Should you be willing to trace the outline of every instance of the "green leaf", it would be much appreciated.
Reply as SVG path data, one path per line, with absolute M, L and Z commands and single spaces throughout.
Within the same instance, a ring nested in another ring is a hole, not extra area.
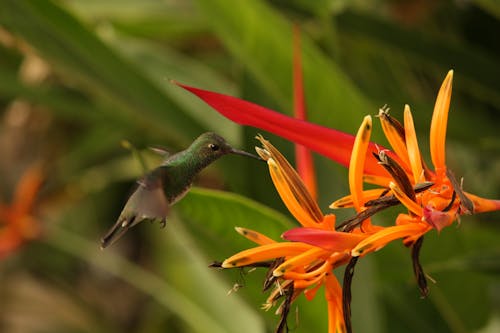
M 154 128 L 159 132 L 168 133 L 168 137 L 172 140 L 186 144 L 192 138 L 199 134 L 202 130 L 199 124 L 192 118 L 179 111 L 179 107 L 169 99 L 135 67 L 120 57 L 80 23 L 77 19 L 51 1 L 22 1 L 8 0 L 2 2 L 0 6 L 0 20 L 7 28 L 20 35 L 40 52 L 54 67 L 62 72 L 68 81 L 77 83 L 96 96 L 112 103 L 118 110 L 115 115 L 123 117 L 136 126 L 144 128 Z
M 234 6 L 228 6 L 226 1 L 220 0 L 198 0 L 200 7 L 216 33 L 232 55 L 238 59 L 273 98 L 279 103 L 282 112 L 292 113 L 292 25 L 262 1 L 243 1 Z M 302 40 L 303 61 L 305 88 L 310 120 L 324 125 L 351 132 L 358 128 L 359 124 L 363 117 L 370 109 L 369 103 L 337 65 L 324 55 L 304 33 Z
M 187 229 L 199 236 L 198 237 L 206 246 L 208 251 L 213 257 L 223 259 L 246 248 L 256 246 L 234 231 L 235 226 L 248 228 L 262 233 L 278 241 L 283 232 L 297 225 L 292 222 L 285 216 L 265 206 L 254 201 L 236 194 L 222 191 L 197 188 L 193 188 L 175 207 L 185 222 Z M 225 245 L 222 247 L 213 247 L 214 242 Z

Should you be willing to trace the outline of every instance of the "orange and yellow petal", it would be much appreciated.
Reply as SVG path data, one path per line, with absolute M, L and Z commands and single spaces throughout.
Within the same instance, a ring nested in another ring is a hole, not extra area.
M 372 120 L 371 116 L 366 116 L 363 121 L 357 133 L 352 152 L 349 167 L 349 186 L 352 199 L 353 205 L 357 211 L 360 211 L 364 203 L 362 194 L 363 190 L 363 173 L 366 156 L 366 153 L 370 139 L 372 128 Z
M 474 208 L 474 212 L 477 213 L 488 212 L 500 210 L 500 200 L 489 199 L 480 197 L 469 193 L 465 193 L 466 196 L 473 202 Z
M 251 241 L 260 245 L 264 245 L 268 244 L 277 243 L 274 240 L 256 231 L 249 229 L 241 227 L 235 227 L 235 230 L 240 234 Z
M 261 262 L 278 258 L 297 255 L 309 250 L 311 246 L 303 243 L 282 242 L 278 243 L 274 243 L 260 246 L 242 251 L 234 255 L 227 259 L 222 263 L 221 267 L 226 268 L 231 268 L 244 266 L 259 262 Z
M 390 188 L 395 197 L 406 207 L 409 211 L 418 216 L 422 216 L 422 207 L 406 195 L 396 184 L 391 182 L 389 185 Z
M 281 276 L 287 272 L 287 271 L 291 271 L 297 268 L 297 267 L 306 265 L 314 262 L 319 259 L 323 259 L 328 253 L 328 252 L 321 248 L 315 247 L 311 247 L 310 249 L 300 254 L 294 256 L 284 262 L 280 265 L 273 271 L 273 275 L 277 277 Z
M 286 231 L 282 236 L 286 240 L 305 243 L 333 252 L 342 252 L 351 249 L 364 239 L 368 237 L 366 233 L 352 233 L 318 229 L 314 228 L 297 228 Z
M 405 130 L 401 124 L 397 120 L 390 116 L 387 109 L 380 109 L 378 116 L 380 120 L 384 134 L 389 142 L 394 151 L 401 160 L 406 169 L 409 164 L 408 154 L 406 145 L 405 140 Z
M 260 156 L 267 161 L 272 180 L 280 196 L 290 212 L 302 225 L 309 226 L 316 226 L 323 221 L 323 214 L 315 201 L 310 194 L 297 173 L 284 157 L 270 142 L 259 136 L 258 138 L 265 149 L 256 149 Z
M 404 113 L 404 117 L 405 137 L 410 166 L 412 170 L 413 178 L 413 183 L 416 184 L 424 181 L 424 175 L 421 156 L 413 120 L 409 105 L 405 105 Z
M 377 250 L 383 247 L 390 242 L 397 239 L 409 237 L 415 234 L 419 234 L 426 231 L 430 229 L 428 225 L 424 223 L 409 223 L 409 224 L 387 227 L 379 231 L 360 242 L 357 246 L 352 249 L 351 254 L 354 257 L 366 254 Z
M 386 188 L 377 188 L 379 189 L 375 189 L 365 190 L 362 192 L 363 202 L 365 202 L 377 199 L 381 197 L 387 190 Z M 354 206 L 352 195 L 348 195 L 337 200 L 330 204 L 329 208 L 335 209 L 342 208 L 349 208 Z
M 445 145 L 447 125 L 450 102 L 452 90 L 453 70 L 450 70 L 448 73 L 441 86 L 436 100 L 432 118 L 430 133 L 430 147 L 431 157 L 436 173 L 439 174 L 444 173 L 446 168 L 445 159 Z
M 339 283 L 336 277 L 332 274 L 328 274 L 325 278 L 325 289 L 326 287 L 325 296 L 327 301 L 328 307 L 328 333 L 345 333 L 346 329 L 344 321 L 342 302 L 342 288 Z

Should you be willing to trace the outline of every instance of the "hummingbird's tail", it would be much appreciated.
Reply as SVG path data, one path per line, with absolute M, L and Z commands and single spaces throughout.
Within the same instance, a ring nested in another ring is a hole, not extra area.
M 129 217 L 120 217 L 110 230 L 106 234 L 105 236 L 101 238 L 101 244 L 100 248 L 103 249 L 114 243 L 119 239 L 132 227 L 137 216 L 135 215 Z

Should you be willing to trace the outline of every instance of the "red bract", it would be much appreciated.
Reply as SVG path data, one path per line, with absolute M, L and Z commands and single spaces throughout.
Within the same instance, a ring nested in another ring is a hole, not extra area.
M 318 153 L 327 157 L 344 166 L 348 166 L 355 137 L 341 131 L 293 118 L 253 103 L 230 96 L 193 87 L 174 82 L 179 86 L 194 94 L 217 111 L 229 119 L 239 124 L 255 127 L 265 130 L 299 144 L 301 144 Z M 381 176 L 387 176 L 385 170 L 372 158 L 367 158 L 364 170 L 365 174 Z M 379 149 L 385 149 L 384 147 L 378 146 L 370 142 L 368 149 L 367 154 L 377 153 Z
M 302 120 L 307 120 L 307 111 L 304 93 L 302 67 L 302 61 L 300 43 L 300 29 L 295 25 L 293 33 L 294 37 L 293 42 L 293 84 L 294 106 L 294 112 L 295 118 Z M 296 166 L 297 171 L 303 180 L 310 193 L 315 200 L 317 199 L 317 195 L 316 176 L 314 168 L 314 164 L 311 152 L 312 151 L 305 146 L 300 144 L 295 144 Z

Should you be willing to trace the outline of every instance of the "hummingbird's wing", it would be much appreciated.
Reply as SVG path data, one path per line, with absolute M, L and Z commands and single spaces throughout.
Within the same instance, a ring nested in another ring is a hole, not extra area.
M 101 240 L 101 248 L 105 248 L 115 242 L 132 227 L 143 220 L 159 220 L 164 223 L 169 210 L 169 203 L 163 191 L 162 182 L 155 169 L 155 170 L 139 181 L 136 188 L 128 200 L 117 221 Z

